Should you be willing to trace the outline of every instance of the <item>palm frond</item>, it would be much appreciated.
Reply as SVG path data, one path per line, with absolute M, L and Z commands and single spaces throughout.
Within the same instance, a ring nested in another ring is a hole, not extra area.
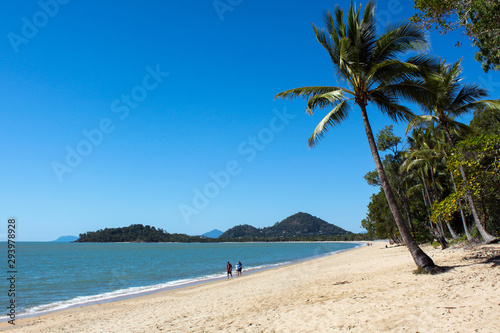
M 374 1 L 368 1 L 366 5 L 365 6 L 364 16 L 362 22 L 367 23 L 365 24 L 371 23 L 375 24 L 375 14 L 376 6 Z
M 371 81 L 374 83 L 384 84 L 388 84 L 397 83 L 405 80 L 409 80 L 416 77 L 420 68 L 414 64 L 402 62 L 398 60 L 385 60 L 385 61 L 372 65 L 367 75 L 367 81 Z
M 420 115 L 422 116 L 417 116 L 411 120 L 408 124 L 405 134 L 407 134 L 411 129 L 416 128 L 426 123 L 430 123 L 434 121 L 438 122 L 438 118 L 436 116 L 428 115 Z
M 403 62 L 408 63 L 418 66 L 421 72 L 423 71 L 434 72 L 436 71 L 436 70 L 439 66 L 439 59 L 435 57 L 429 55 L 425 53 L 419 53 L 408 58 Z
M 315 96 L 321 95 L 329 92 L 339 90 L 343 91 L 347 93 L 352 93 L 346 89 L 341 87 L 319 86 L 312 86 L 310 87 L 304 87 L 291 89 L 277 94 L 274 99 L 292 99 L 300 97 L 304 99 L 309 99 Z
M 324 136 L 329 129 L 329 128 L 339 124 L 348 117 L 351 110 L 350 100 L 345 100 L 341 102 L 322 119 L 316 127 L 308 141 L 309 147 L 314 147 Z
M 362 62 L 361 64 L 365 67 L 364 70 L 367 71 L 369 70 L 369 61 L 373 52 L 373 49 L 376 44 L 377 40 L 377 25 L 375 17 L 375 4 L 373 1 L 369 1 L 365 7 L 364 15 L 361 21 L 359 28 L 360 31 L 359 36 L 359 42 L 357 46 L 360 50 L 360 58 L 359 58 Z
M 328 52 L 330 56 L 333 63 L 337 63 L 339 60 L 339 53 L 338 46 L 332 43 L 330 39 L 330 35 L 326 33 L 323 29 L 318 29 L 313 23 L 313 28 L 316 35 L 316 37 L 318 41 Z
M 337 35 L 341 38 L 346 37 L 346 28 L 343 21 L 343 10 L 337 5 L 336 4 L 335 11 L 335 20 L 336 24 L 335 28 L 337 33 L 335 34 Z
M 420 107 L 425 111 L 431 113 L 436 98 L 434 90 L 430 89 L 426 86 L 422 80 L 414 79 L 410 79 L 405 81 L 393 84 L 385 85 L 380 85 L 376 90 L 381 92 L 385 94 L 390 94 L 396 98 L 400 98 L 406 100 L 420 104 Z
M 335 105 L 336 104 L 344 99 L 344 90 L 335 90 L 324 94 L 315 96 L 309 99 L 307 105 L 307 112 L 312 116 L 314 109 L 318 108 L 323 109 L 329 106 Z
M 428 45 L 423 29 L 409 22 L 404 24 L 390 25 L 382 36 L 380 36 L 373 50 L 373 63 L 377 63 L 386 60 L 396 59 L 398 55 L 402 54 L 409 51 L 417 51 L 424 50 Z
M 336 28 L 338 24 L 334 20 L 333 16 L 332 16 L 330 11 L 329 11 L 323 16 L 323 20 L 325 27 L 326 31 L 332 39 L 334 45 L 338 46 L 339 44 L 339 37 L 337 28 Z
M 391 119 L 396 122 L 403 120 L 409 121 L 415 117 L 412 111 L 408 108 L 398 103 L 398 101 L 392 94 L 388 94 L 378 90 L 372 92 L 370 96 L 371 100 L 375 103 L 382 113 L 386 114 Z
M 465 84 L 462 88 L 458 93 L 452 102 L 447 109 L 453 110 L 462 109 L 462 113 L 464 109 L 463 107 L 467 105 L 473 105 L 473 103 L 479 99 L 487 96 L 486 90 L 482 89 L 476 84 Z
M 482 100 L 478 101 L 472 102 L 471 103 L 464 105 L 461 106 L 457 108 L 453 109 L 453 115 L 455 116 L 459 116 L 467 114 L 475 110 L 500 110 L 500 100 Z
M 450 119 L 447 120 L 447 126 L 450 128 L 448 129 L 456 133 L 456 135 L 461 136 L 461 134 L 466 133 L 471 133 L 473 132 L 471 128 L 467 125 L 450 118 Z
M 351 41 L 356 41 L 357 39 L 357 35 L 358 31 L 357 26 L 359 18 L 359 9 L 355 11 L 354 5 L 353 7 L 352 2 L 347 15 L 347 26 L 346 37 Z

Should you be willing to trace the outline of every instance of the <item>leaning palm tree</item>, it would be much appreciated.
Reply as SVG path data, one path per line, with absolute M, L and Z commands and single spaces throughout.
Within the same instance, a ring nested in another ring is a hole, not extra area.
M 455 145 L 452 135 L 452 131 L 469 130 L 467 126 L 455 120 L 455 118 L 464 115 L 469 114 L 475 110 L 500 110 L 500 102 L 496 100 L 479 100 L 487 95 L 487 91 L 474 84 L 462 84 L 460 60 L 451 65 L 447 65 L 444 60 L 440 60 L 438 66 L 431 71 L 424 71 L 424 79 L 427 89 L 423 90 L 425 97 L 419 104 L 423 110 L 427 115 L 416 117 L 408 123 L 407 133 L 413 128 L 426 124 L 436 122 L 444 131 L 449 144 L 453 149 Z M 479 216 L 472 194 L 469 191 L 466 196 L 477 228 L 486 243 L 491 243 L 499 240 L 487 232 Z M 467 181 L 467 176 L 463 167 L 460 167 L 460 172 L 464 181 Z
M 398 102 L 400 97 L 410 98 L 419 95 L 419 86 L 415 79 L 420 67 L 429 61 L 424 55 L 415 56 L 405 61 L 399 61 L 398 56 L 411 51 L 420 51 L 427 46 L 423 30 L 410 23 L 399 24 L 389 27 L 385 33 L 379 36 L 376 34 L 375 3 L 369 0 L 362 15 L 361 6 L 356 9 L 351 4 L 345 25 L 343 10 L 336 6 L 333 17 L 330 11 L 324 15 L 325 29 L 319 29 L 313 25 L 317 39 L 328 52 L 339 80 L 345 83 L 345 87 L 337 86 L 317 86 L 292 89 L 276 94 L 277 98 L 291 98 L 301 97 L 308 100 L 307 111 L 311 116 L 316 108 L 334 107 L 318 124 L 308 142 L 310 147 L 315 146 L 323 137 L 329 129 L 345 120 L 352 110 L 352 103 L 359 105 L 370 148 L 382 186 L 399 230 L 417 266 L 429 271 L 433 270 L 435 266 L 431 258 L 422 251 L 415 241 L 409 230 L 397 205 L 393 191 L 385 174 L 368 118 L 367 107 L 369 102 L 373 103 L 385 114 L 393 120 L 409 120 L 414 116 L 410 110 Z

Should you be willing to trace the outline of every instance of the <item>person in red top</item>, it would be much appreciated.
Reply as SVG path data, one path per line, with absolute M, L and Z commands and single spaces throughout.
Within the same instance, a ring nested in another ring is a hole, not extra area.
M 227 274 L 229 280 L 230 276 L 232 279 L 232 266 L 230 262 L 228 260 L 227 264 L 226 269 L 227 267 Z

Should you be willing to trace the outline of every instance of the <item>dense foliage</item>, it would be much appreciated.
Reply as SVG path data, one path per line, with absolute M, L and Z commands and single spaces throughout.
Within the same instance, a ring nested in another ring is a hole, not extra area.
M 262 237 L 259 231 L 261 230 L 257 228 L 247 224 L 241 224 L 243 225 L 238 225 L 225 231 L 219 238 L 225 239 L 229 238 L 233 238 L 256 237 Z
M 264 239 L 287 238 L 291 239 L 300 237 L 323 236 L 347 235 L 352 233 L 335 225 L 328 223 L 323 220 L 306 213 L 299 212 L 270 227 L 258 228 L 248 225 L 238 225 L 228 230 L 219 237 L 223 239 L 232 238 L 260 238 Z
M 447 162 L 447 167 L 453 174 L 457 176 L 457 191 L 434 206 L 433 217 L 434 222 L 440 218 L 448 220 L 453 219 L 453 214 L 459 210 L 460 206 L 464 204 L 463 199 L 465 193 L 470 192 L 479 203 L 478 207 L 488 229 L 500 234 L 500 136 L 481 135 L 472 137 L 459 143 L 452 153 Z M 465 181 L 459 177 L 460 173 L 460 166 L 464 169 L 467 176 Z
M 383 163 L 388 178 L 392 186 L 395 190 L 397 203 L 406 218 L 408 226 L 416 240 L 421 243 L 431 239 L 431 235 L 425 231 L 425 226 L 423 223 L 426 219 L 425 206 L 422 200 L 421 193 L 418 187 L 418 174 L 402 169 L 403 163 L 409 159 L 405 155 L 418 144 L 410 138 L 407 150 L 403 150 L 402 142 L 400 137 L 393 135 L 393 126 L 387 126 L 377 134 L 377 146 L 381 152 L 386 152 Z M 373 195 L 369 204 L 366 218 L 361 223 L 363 227 L 367 230 L 370 237 L 382 239 L 389 239 L 397 243 L 403 242 L 386 198 L 375 170 L 365 174 L 365 179 L 369 185 L 375 186 L 380 188 L 379 192 Z M 413 162 L 412 166 L 419 164 Z
M 480 49 L 476 54 L 476 60 L 482 63 L 483 68 L 486 72 L 490 69 L 500 69 L 500 52 L 498 46 L 500 43 L 500 1 L 496 0 L 415 0 L 415 7 L 418 11 L 413 18 L 414 21 L 421 23 L 428 28 L 434 27 L 438 29 L 443 33 L 459 28 L 465 29 L 465 33 L 471 40 L 473 45 Z
M 477 133 L 493 135 L 500 135 L 500 111 L 491 109 L 485 109 L 483 110 L 477 110 L 474 112 L 474 116 L 470 124 L 471 129 Z
M 427 95 L 423 93 L 420 77 L 423 70 L 434 66 L 435 60 L 420 52 L 429 46 L 424 32 L 421 28 L 410 22 L 392 23 L 382 34 L 377 27 L 377 18 L 374 1 L 368 1 L 363 11 L 352 2 L 346 16 L 338 5 L 333 13 L 329 11 L 323 16 L 324 28 L 313 27 L 316 38 L 328 53 L 335 72 L 334 86 L 312 86 L 296 88 L 281 92 L 275 97 L 292 99 L 299 97 L 307 101 L 307 112 L 312 116 L 316 110 L 329 110 L 316 127 L 308 142 L 310 147 L 314 147 L 330 129 L 342 123 L 353 112 L 353 105 L 360 112 L 369 146 L 376 168 L 378 176 L 400 234 L 418 267 L 429 272 L 434 270 L 435 265 L 431 258 L 421 250 L 405 222 L 378 152 L 369 118 L 368 105 L 373 105 L 380 112 L 394 121 L 409 120 L 415 116 L 408 107 L 402 104 L 404 100 L 419 102 Z M 402 56 L 410 56 L 403 61 Z
M 219 242 L 285 242 L 316 241 L 371 241 L 377 239 L 377 238 L 371 236 L 366 233 L 348 233 L 350 234 L 338 235 L 323 235 L 301 236 L 288 237 L 282 236 L 278 237 L 265 237 L 247 236 L 235 238 L 220 238 L 216 240 Z
M 84 233 L 79 235 L 80 237 L 76 242 L 210 242 L 212 239 L 199 236 L 189 236 L 185 234 L 170 234 L 161 229 L 157 229 L 148 225 L 144 226 L 141 224 L 135 224 L 128 227 L 114 228 L 108 228 L 97 230 L 98 231 Z
M 398 137 L 391 138 L 393 128 L 387 127 L 380 131 L 377 142 L 382 151 L 389 150 L 384 159 L 384 166 L 391 182 L 400 182 L 393 187 L 406 189 L 398 193 L 398 204 L 404 212 L 415 238 L 421 242 L 437 239 L 443 247 L 447 247 L 447 239 L 457 238 L 462 234 L 471 240 L 475 238 L 479 240 L 480 236 L 474 225 L 466 195 L 469 191 L 477 203 L 479 214 L 487 230 L 498 237 L 500 233 L 500 135 L 470 134 L 463 137 L 455 137 L 458 142 L 455 148 L 450 148 L 441 130 L 430 125 L 422 129 L 414 130 L 408 139 L 407 148 L 400 153 L 398 159 L 392 152 L 400 152 L 393 147 L 384 144 L 384 137 L 395 145 L 399 144 Z M 368 231 L 368 236 L 375 238 L 388 238 L 396 242 L 402 241 L 382 190 L 373 195 L 369 204 L 367 216 L 362 222 L 362 226 Z M 475 112 L 471 125 L 477 132 L 495 134 L 498 130 L 493 111 L 481 110 Z M 364 176 L 369 185 L 380 186 L 372 170 Z M 461 176 L 460 167 L 464 168 L 466 182 Z M 403 204 L 406 198 L 408 205 Z
M 238 225 L 228 230 L 218 238 L 210 238 L 202 236 L 191 236 L 184 234 L 170 234 L 166 232 L 161 228 L 157 229 L 148 225 L 135 224 L 128 227 L 116 228 L 107 228 L 81 234 L 77 242 L 206 242 L 259 241 L 263 242 L 278 241 L 338 241 L 361 240 L 373 240 L 366 234 L 354 234 L 332 224 L 330 224 L 318 218 L 306 213 L 297 213 L 277 223 L 273 226 L 259 229 L 249 225 Z

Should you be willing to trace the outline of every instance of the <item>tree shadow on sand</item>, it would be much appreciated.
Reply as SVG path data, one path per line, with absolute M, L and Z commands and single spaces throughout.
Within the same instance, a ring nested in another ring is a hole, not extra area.
M 492 269 L 494 267 L 500 266 L 500 255 L 499 255 L 489 258 L 482 263 L 487 264 L 493 264 L 491 265 Z
M 461 261 L 451 265 L 437 266 L 433 267 L 432 269 L 427 271 L 423 270 L 415 270 L 414 273 L 417 274 L 442 274 L 457 268 L 474 266 L 475 265 L 489 265 L 491 269 L 500 266 L 500 249 L 479 247 L 468 248 L 468 253 L 463 257 Z

